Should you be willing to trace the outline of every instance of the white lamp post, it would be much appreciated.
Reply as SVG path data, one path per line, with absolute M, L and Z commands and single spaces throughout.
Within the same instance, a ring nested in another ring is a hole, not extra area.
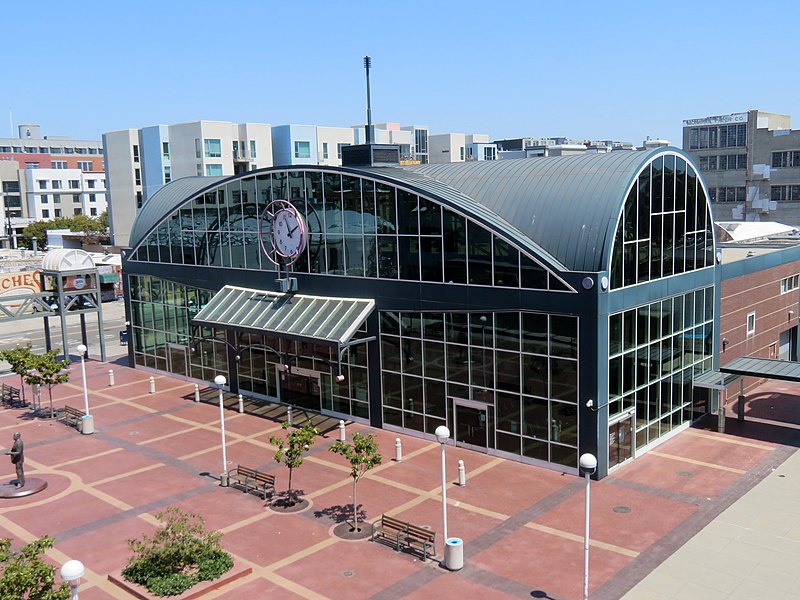
M 222 457 L 222 463 L 223 467 L 221 475 L 221 485 L 227 486 L 227 464 L 226 449 L 225 432 L 224 415 L 223 392 L 223 387 L 226 383 L 226 377 L 222 375 L 217 375 L 214 380 L 214 383 L 219 387 L 219 396 L 220 425 L 221 433 Z
M 84 396 L 85 406 L 85 415 L 89 416 L 88 391 L 86 379 L 85 364 L 85 354 L 88 349 L 86 345 L 80 344 L 76 348 L 79 353 L 81 357 L 82 375 Z
M 443 533 L 445 545 L 448 539 L 447 516 L 446 482 L 445 451 L 445 446 L 450 436 L 450 430 L 445 426 L 443 425 L 436 428 L 435 435 L 441 446 L 441 469 L 442 491 L 442 504 L 443 526 Z
M 584 571 L 583 594 L 584 600 L 588 600 L 589 561 L 589 547 L 590 499 L 590 476 L 595 472 L 597 465 L 597 460 L 595 456 L 590 453 L 581 454 L 579 461 L 580 471 L 585 477 L 585 519 L 584 542 Z
M 79 560 L 69 560 L 61 567 L 60 572 L 61 578 L 65 581 L 69 582 L 71 590 L 71 600 L 79 600 L 78 593 L 78 580 L 84 576 L 85 570 L 84 566 Z

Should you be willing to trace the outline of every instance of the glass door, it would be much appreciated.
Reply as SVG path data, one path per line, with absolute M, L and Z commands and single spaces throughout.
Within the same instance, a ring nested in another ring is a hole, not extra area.
M 321 390 L 319 372 L 294 367 L 291 372 L 284 371 L 280 365 L 276 365 L 279 383 L 279 400 L 287 404 L 315 411 L 321 411 Z
M 633 457 L 633 437 L 632 433 L 633 417 L 631 413 L 619 420 L 609 425 L 609 434 L 608 438 L 609 442 L 608 466 L 609 470 L 615 466 L 624 462 Z
M 488 443 L 487 414 L 487 408 L 485 404 L 466 400 L 454 399 L 454 424 L 455 428 L 454 439 L 456 445 L 480 451 L 486 452 Z
M 189 376 L 188 367 L 188 348 L 187 346 L 174 343 L 167 343 L 168 371 L 175 375 L 185 377 Z

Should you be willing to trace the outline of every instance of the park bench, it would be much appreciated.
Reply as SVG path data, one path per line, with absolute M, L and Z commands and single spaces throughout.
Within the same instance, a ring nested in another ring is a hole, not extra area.
M 25 406 L 21 399 L 21 394 L 19 389 L 4 383 L 2 385 L 2 403 L 7 406 L 16 408 Z
M 60 412 L 60 417 L 65 423 L 78 429 L 80 428 L 81 419 L 84 417 L 84 413 L 66 404 Z
M 235 482 L 244 487 L 244 492 L 247 493 L 252 489 L 260 492 L 264 500 L 266 500 L 268 489 L 270 494 L 274 494 L 275 486 L 275 476 L 241 465 L 236 465 L 238 466 L 228 473 L 229 482 Z
M 384 514 L 379 521 L 373 523 L 373 527 L 371 540 L 374 541 L 376 535 L 380 535 L 385 537 L 394 538 L 396 550 L 400 551 L 400 542 L 403 541 L 410 549 L 413 545 L 421 550 L 423 554 L 423 560 L 427 559 L 430 550 L 431 556 L 435 551 L 435 533 L 427 529 L 398 519 Z

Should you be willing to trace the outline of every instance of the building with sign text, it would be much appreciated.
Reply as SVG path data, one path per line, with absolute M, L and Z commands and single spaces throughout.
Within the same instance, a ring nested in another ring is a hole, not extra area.
M 438 425 L 448 425 L 455 443 L 491 454 L 575 473 L 581 452 L 599 456 L 599 476 L 663 441 L 709 410 L 707 389 L 693 389 L 692 378 L 712 368 L 718 318 L 715 282 L 718 272 L 710 208 L 705 186 L 688 154 L 670 147 L 650 151 L 412 166 L 274 167 L 227 177 L 190 177 L 169 183 L 140 208 L 123 261 L 132 365 L 205 383 L 225 374 L 232 392 L 430 438 Z

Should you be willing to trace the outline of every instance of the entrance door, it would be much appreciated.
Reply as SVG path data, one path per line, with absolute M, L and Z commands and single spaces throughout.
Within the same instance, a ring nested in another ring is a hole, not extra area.
M 315 411 L 321 411 L 321 404 L 320 400 L 321 394 L 319 372 L 297 368 L 293 368 L 291 373 L 283 371 L 280 365 L 275 365 L 278 371 L 279 391 L 279 398 L 283 403 Z
M 633 437 L 632 433 L 633 415 L 629 414 L 618 421 L 609 425 L 609 441 L 608 468 L 610 469 L 633 457 Z
M 466 400 L 454 399 L 454 419 L 455 431 L 454 438 L 456 445 L 486 452 L 488 443 L 487 436 L 488 431 L 487 424 L 487 409 L 485 404 Z
M 186 377 L 189 375 L 188 370 L 188 346 L 172 343 L 167 344 L 168 371 L 173 374 L 180 376 Z

